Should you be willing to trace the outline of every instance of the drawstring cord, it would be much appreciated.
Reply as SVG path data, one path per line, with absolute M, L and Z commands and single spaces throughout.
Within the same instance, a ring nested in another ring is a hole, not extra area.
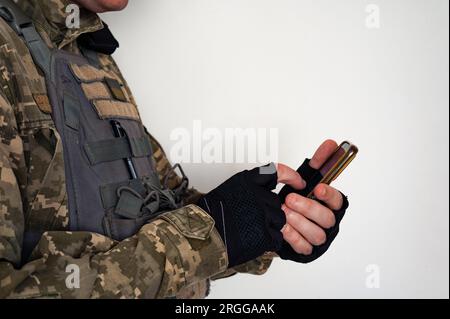
M 170 169 L 164 177 L 162 188 L 156 186 L 145 180 L 143 182 L 147 194 L 145 197 L 129 186 L 122 186 L 117 189 L 117 195 L 119 199 L 121 195 L 125 191 L 130 193 L 142 201 L 142 215 L 148 214 L 153 215 L 163 210 L 177 209 L 182 203 L 182 197 L 188 188 L 189 182 L 180 164 L 176 164 Z M 172 190 L 168 188 L 168 181 L 170 176 L 174 173 L 177 168 L 178 168 L 182 176 L 182 180 L 179 186 Z
M 182 178 L 180 185 L 172 191 L 175 193 L 176 197 L 180 197 L 185 193 L 188 188 L 189 184 L 189 180 L 186 175 L 181 165 L 181 164 L 178 163 L 171 167 L 171 168 L 166 174 L 163 180 L 163 188 L 165 189 L 169 189 L 168 184 L 170 176 L 175 172 L 177 168 L 178 168 Z

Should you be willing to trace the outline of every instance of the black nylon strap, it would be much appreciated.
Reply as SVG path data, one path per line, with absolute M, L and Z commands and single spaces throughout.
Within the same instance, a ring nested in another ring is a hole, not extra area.
M 78 99 L 79 98 L 74 97 L 70 94 L 66 92 L 64 92 L 64 101 L 63 99 L 64 111 L 65 121 L 66 125 L 70 127 L 75 130 L 79 129 L 80 107 L 80 103 Z
M 120 137 L 122 138 L 117 138 L 86 143 L 84 147 L 89 160 L 92 165 L 119 160 L 123 160 L 125 158 L 151 156 L 151 151 L 150 144 L 147 138 L 143 137 L 139 138 L 134 138 Z
M 27 230 L 24 234 L 22 248 L 21 261 L 21 265 L 25 265 L 29 260 L 34 249 L 36 247 L 40 240 L 44 232 L 42 231 L 31 231 Z
M 94 51 L 84 47 L 80 45 L 79 48 L 83 56 L 88 60 L 91 65 L 97 68 L 100 68 L 100 60 L 98 56 L 97 52 Z
M 50 72 L 51 50 L 42 39 L 36 29 L 31 19 L 23 13 L 21 9 L 11 0 L 0 0 L 0 15 L 10 26 L 15 32 L 25 40 L 25 43 L 29 49 L 34 61 L 41 69 L 47 76 Z
M 142 157 L 149 156 L 152 154 L 152 150 L 149 138 L 145 136 L 143 136 L 139 138 L 133 138 L 129 139 L 131 149 L 134 157 Z
M 96 165 L 100 163 L 114 161 L 132 157 L 130 148 L 127 137 L 123 137 L 121 138 L 116 138 L 112 139 L 86 143 L 84 148 L 89 159 L 92 165 Z
M 44 42 L 38 33 L 33 25 L 22 29 L 24 38 L 26 43 L 35 62 L 46 75 L 50 74 L 51 51 L 48 47 Z
M 0 15 L 10 26 L 20 37 L 22 34 L 22 29 L 23 27 L 32 23 L 32 20 L 22 12 L 22 11 L 13 1 L 9 0 L 0 0 Z

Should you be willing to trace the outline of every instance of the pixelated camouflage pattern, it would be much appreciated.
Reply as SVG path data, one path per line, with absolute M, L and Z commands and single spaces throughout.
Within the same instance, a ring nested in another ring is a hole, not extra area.
M 270 264 L 271 258 L 263 257 L 232 270 L 227 270 L 227 257 L 223 243 L 214 227 L 213 219 L 196 206 L 188 204 L 195 203 L 202 194 L 191 188 L 186 192 L 184 200 L 187 206 L 166 214 L 146 225 L 134 236 L 121 242 L 93 233 L 68 231 L 69 219 L 65 186 L 64 162 L 61 141 L 51 117 L 44 76 L 36 67 L 26 46 L 1 18 L 0 20 L 0 263 L 0 298 L 203 298 L 209 293 L 209 278 L 224 278 L 237 271 L 258 274 L 264 273 Z M 49 46 L 61 48 L 71 52 L 80 53 L 75 39 L 82 33 L 95 31 L 103 27 L 98 16 L 85 10 L 81 11 L 81 28 L 69 30 L 65 25 L 67 0 L 19 0 L 18 4 L 34 20 L 39 32 Z M 123 84 L 125 96 L 131 103 L 136 104 L 131 92 L 117 65 L 110 56 L 99 54 L 100 68 L 111 74 Z M 45 232 L 28 262 L 21 259 L 22 237 L 26 230 Z M 172 167 L 159 143 L 149 134 L 154 153 L 153 161 L 162 182 Z M 81 278 L 80 289 L 69 289 L 66 285 L 66 267 L 71 264 L 79 266 Z M 168 181 L 169 187 L 176 188 L 182 180 L 175 172 L 171 172 Z
M 67 6 L 72 2 L 67 0 L 19 0 L 18 4 L 28 16 L 31 16 L 37 28 L 45 37 L 51 43 L 59 48 L 63 48 L 69 44 L 73 44 L 76 46 L 75 40 L 82 34 L 96 31 L 102 28 L 103 24 L 101 20 L 97 15 L 82 8 L 80 10 L 80 28 L 68 28 L 66 25 L 66 19 L 68 15 L 66 11 Z
M 114 241 L 101 235 L 84 232 L 46 232 L 33 253 L 32 260 L 19 270 L 13 269 L 10 263 L 0 262 L 0 297 L 21 298 L 53 297 L 70 298 L 161 298 L 175 296 L 182 288 L 199 282 L 212 275 L 211 269 L 219 270 L 226 268 L 227 258 L 222 241 L 217 233 L 213 231 L 213 224 L 207 216 L 204 223 L 209 226 L 200 230 L 187 227 L 183 230 L 183 234 L 173 225 L 163 218 L 146 225 L 134 236 L 121 242 Z M 66 268 L 69 264 L 78 266 L 82 275 L 79 289 L 71 289 L 66 286 L 67 273 Z M 197 211 L 196 206 L 187 206 L 169 213 L 182 221 L 186 226 L 190 224 L 188 211 Z M 200 239 L 190 239 L 195 237 Z

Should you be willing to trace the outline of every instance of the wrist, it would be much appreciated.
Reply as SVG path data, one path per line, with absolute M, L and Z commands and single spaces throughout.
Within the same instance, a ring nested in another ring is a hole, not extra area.
M 215 224 L 215 228 L 222 239 L 223 241 L 225 236 L 224 231 L 224 216 L 219 212 L 221 211 L 220 207 L 215 207 L 217 206 L 221 206 L 215 201 L 209 201 L 206 195 L 200 198 L 196 204 L 199 207 L 203 210 L 214 220 Z

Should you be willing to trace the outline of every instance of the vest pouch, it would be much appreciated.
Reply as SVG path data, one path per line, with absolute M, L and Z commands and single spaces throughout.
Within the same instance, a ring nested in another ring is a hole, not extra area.
M 105 224 L 104 226 L 107 233 L 110 233 L 112 238 L 119 241 L 129 238 L 136 234 L 137 230 L 143 227 L 149 221 L 149 217 L 144 217 L 133 219 L 115 218 L 111 216 L 105 216 Z
M 52 114 L 63 144 L 69 212 L 69 229 L 75 231 L 90 231 L 105 235 L 116 240 L 122 240 L 135 234 L 146 222 L 155 217 L 153 213 L 141 208 L 147 205 L 144 201 L 150 192 L 161 191 L 161 186 L 152 157 L 153 153 L 150 141 L 141 122 L 136 106 L 126 94 L 119 79 L 114 79 L 107 71 L 93 67 L 84 57 L 61 51 L 53 51 L 51 80 L 48 85 L 52 108 Z M 124 134 L 118 137 L 110 121 L 119 122 Z M 133 179 L 126 161 L 131 161 L 137 178 Z
M 149 178 L 142 178 L 144 179 L 130 180 L 115 184 L 103 185 L 100 190 L 103 206 L 106 213 L 104 221 L 104 226 L 110 236 L 119 240 L 127 238 L 135 234 L 137 229 L 140 229 L 143 225 L 159 215 L 160 204 L 155 205 L 155 197 L 149 196 L 149 192 L 148 186 L 155 183 Z M 152 211 L 147 208 L 152 206 L 156 209 Z
M 144 198 L 143 207 L 148 207 L 147 198 L 155 192 L 159 194 L 162 188 L 155 167 L 150 144 L 133 99 L 128 93 L 121 78 L 114 72 L 98 67 L 93 59 L 61 50 L 49 48 L 37 31 L 29 17 L 23 14 L 13 1 L 2 1 L 1 6 L 1 16 L 18 35 L 22 37 L 32 56 L 34 62 L 45 76 L 47 96 L 40 90 L 33 92 L 33 97 L 40 110 L 33 106 L 19 126 L 26 124 L 30 130 L 47 123 L 51 125 L 53 121 L 60 138 L 56 147 L 62 148 L 63 157 L 53 160 L 54 166 L 49 168 L 43 183 L 49 186 L 45 194 L 38 194 L 32 205 L 38 206 L 34 211 L 41 211 L 47 206 L 52 209 L 58 209 L 64 216 L 63 227 L 75 231 L 84 231 L 102 234 L 114 239 L 120 240 L 135 234 L 144 223 L 155 215 L 144 210 L 138 211 L 140 204 L 139 198 Z M 33 230 L 47 230 L 47 217 L 28 214 L 26 230 L 24 236 L 38 238 Z M 128 195 L 110 196 L 111 192 L 103 192 L 105 185 L 117 185 L 122 183 L 132 186 L 133 190 L 142 191 L 137 201 Z M 109 120 L 119 120 L 121 127 L 126 131 L 126 139 L 116 139 Z M 130 174 L 123 158 L 129 158 L 135 167 L 134 179 L 130 181 Z M 59 186 L 65 176 L 66 192 L 62 191 Z M 33 243 L 25 244 L 24 250 L 31 251 Z M 164 200 L 172 204 L 172 200 L 166 195 Z M 68 210 L 68 223 L 67 219 L 66 198 Z
M 136 229 L 140 229 L 143 225 L 160 216 L 165 212 L 180 208 L 174 199 L 175 195 L 172 190 L 164 189 L 156 189 L 153 186 L 153 191 L 145 188 L 152 185 L 147 178 L 143 180 L 133 180 L 117 185 L 110 185 L 102 189 L 102 198 L 104 198 L 104 206 L 107 213 L 105 216 L 105 228 L 112 237 L 121 240 L 128 238 L 136 233 Z M 113 205 L 114 201 L 117 204 Z M 191 222 L 190 224 L 196 224 Z

